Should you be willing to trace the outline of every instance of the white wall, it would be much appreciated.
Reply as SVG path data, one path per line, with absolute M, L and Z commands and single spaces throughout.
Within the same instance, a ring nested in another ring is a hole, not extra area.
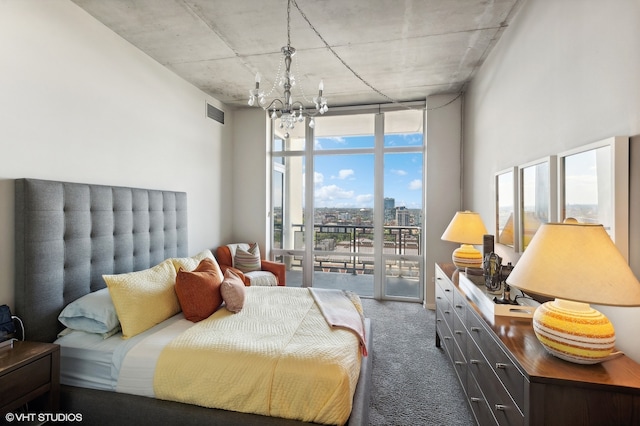
M 462 98 L 455 99 L 455 95 L 436 95 L 427 98 L 426 126 L 426 167 L 427 173 L 425 189 L 426 208 L 425 221 L 427 225 L 425 231 L 425 306 L 431 309 L 435 309 L 435 286 L 434 281 L 435 263 L 451 263 L 451 254 L 459 245 L 441 240 L 442 234 L 457 211 L 462 209 L 461 200 L 461 175 L 460 171 L 462 134 L 461 129 Z
M 608 2 L 593 0 L 540 0 L 526 2 L 472 82 L 465 98 L 464 206 L 479 211 L 485 220 L 494 218 L 493 177 L 495 172 L 612 136 L 634 136 L 640 132 L 640 2 L 636 0 L 619 0 Z M 640 363 L 640 341 L 637 337 L 637 325 L 640 321 L 640 308 L 608 308 L 601 308 L 613 322 L 617 332 L 617 345 Z M 639 252 L 630 251 L 630 257 L 640 256 Z M 494 220 L 486 225 L 494 230 Z
M 212 248 L 229 237 L 231 230 L 231 207 L 227 207 L 232 191 L 224 181 L 230 174 L 232 111 L 175 75 L 113 33 L 68 0 L 1 0 L 0 5 L 0 164 L 0 303 L 13 304 L 13 243 L 13 179 L 23 177 L 182 191 L 188 192 L 189 218 L 189 250 L 193 253 L 205 248 Z M 205 117 L 206 101 L 225 111 L 225 126 Z
M 269 134 L 270 128 L 266 113 L 260 107 L 239 109 L 235 112 L 233 148 L 234 152 L 232 180 L 233 184 L 233 227 L 230 239 L 234 241 L 228 240 L 223 243 L 246 242 L 258 242 L 263 256 L 268 254 L 270 247 L 267 239 L 270 225 L 269 218 L 269 201 L 270 191 L 264 189 L 270 187 L 270 180 L 271 166 L 269 162 L 268 147 L 267 142 L 270 138 Z

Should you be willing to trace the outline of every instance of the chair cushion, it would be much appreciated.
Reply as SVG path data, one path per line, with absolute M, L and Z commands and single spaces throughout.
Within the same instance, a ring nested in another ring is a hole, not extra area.
M 266 271 L 252 271 L 245 273 L 245 276 L 249 278 L 251 286 L 276 286 L 278 283 L 276 276 L 270 272 Z

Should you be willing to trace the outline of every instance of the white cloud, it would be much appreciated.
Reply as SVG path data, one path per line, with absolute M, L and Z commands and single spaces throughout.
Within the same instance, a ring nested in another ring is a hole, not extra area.
M 410 181 L 408 188 L 411 190 L 418 190 L 422 188 L 422 180 L 418 179 L 417 179 Z
M 314 184 L 319 185 L 321 185 L 322 184 L 324 180 L 324 176 L 323 174 L 318 172 L 314 172 Z
M 328 201 L 339 199 L 346 199 L 354 197 L 354 191 L 345 190 L 336 185 L 329 185 L 327 186 L 323 186 L 319 188 L 315 191 L 315 196 L 317 200 Z
M 356 196 L 356 202 L 360 207 L 366 206 L 371 204 L 373 200 L 373 194 L 364 194 Z
M 355 174 L 354 170 L 350 169 L 343 169 L 339 171 L 338 179 L 346 179 L 349 177 L 354 175 Z
M 407 172 L 405 170 L 391 169 L 390 171 L 391 173 L 399 176 L 403 176 L 407 175 Z

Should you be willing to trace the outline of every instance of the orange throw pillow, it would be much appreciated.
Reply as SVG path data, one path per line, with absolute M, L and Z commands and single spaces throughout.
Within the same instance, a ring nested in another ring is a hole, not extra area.
M 179 302 L 186 319 L 193 322 L 197 322 L 207 318 L 222 304 L 222 296 L 220 290 L 221 282 L 219 278 L 220 274 L 218 265 L 210 258 L 205 258 L 199 264 L 196 269 L 190 272 L 180 269 L 177 274 L 175 287 Z

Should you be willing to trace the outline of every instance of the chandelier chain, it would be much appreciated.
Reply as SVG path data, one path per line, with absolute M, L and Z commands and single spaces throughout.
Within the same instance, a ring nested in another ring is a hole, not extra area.
M 300 8 L 295 0 L 290 0 L 289 4 L 292 2 L 303 18 L 329 51 L 358 79 L 372 90 L 381 96 L 385 98 L 391 102 L 402 106 L 408 109 L 414 109 L 400 102 L 399 102 L 387 95 L 382 92 L 371 84 L 366 80 L 342 59 L 340 55 L 333 49 L 316 28 L 315 28 L 306 15 Z
M 320 33 L 313 25 L 305 14 L 301 9 L 295 0 L 290 0 L 288 3 L 288 10 L 292 2 L 303 18 L 329 51 L 359 80 L 368 87 L 375 92 L 386 99 L 395 104 L 397 104 L 407 109 L 411 110 L 415 109 L 390 97 L 375 87 L 366 80 L 348 64 L 342 58 L 329 44 Z M 444 104 L 436 107 L 425 109 L 428 111 L 442 108 L 452 103 L 463 95 L 463 91 L 460 91 L 456 97 Z
M 290 38 L 290 16 L 291 0 L 289 0 L 287 4 L 287 45 L 288 47 L 291 45 Z
M 303 84 L 298 84 L 300 85 L 297 85 L 298 90 L 306 103 L 312 103 L 313 101 L 307 98 L 303 88 Z M 294 65 L 296 69 L 295 72 L 296 75 L 301 76 L 302 74 L 300 73 L 298 61 L 294 61 Z
M 284 57 L 281 57 L 278 66 L 278 68 L 275 79 L 269 92 L 264 95 L 266 97 L 270 97 L 278 85 L 281 78 L 282 66 L 282 65 L 284 61 Z

